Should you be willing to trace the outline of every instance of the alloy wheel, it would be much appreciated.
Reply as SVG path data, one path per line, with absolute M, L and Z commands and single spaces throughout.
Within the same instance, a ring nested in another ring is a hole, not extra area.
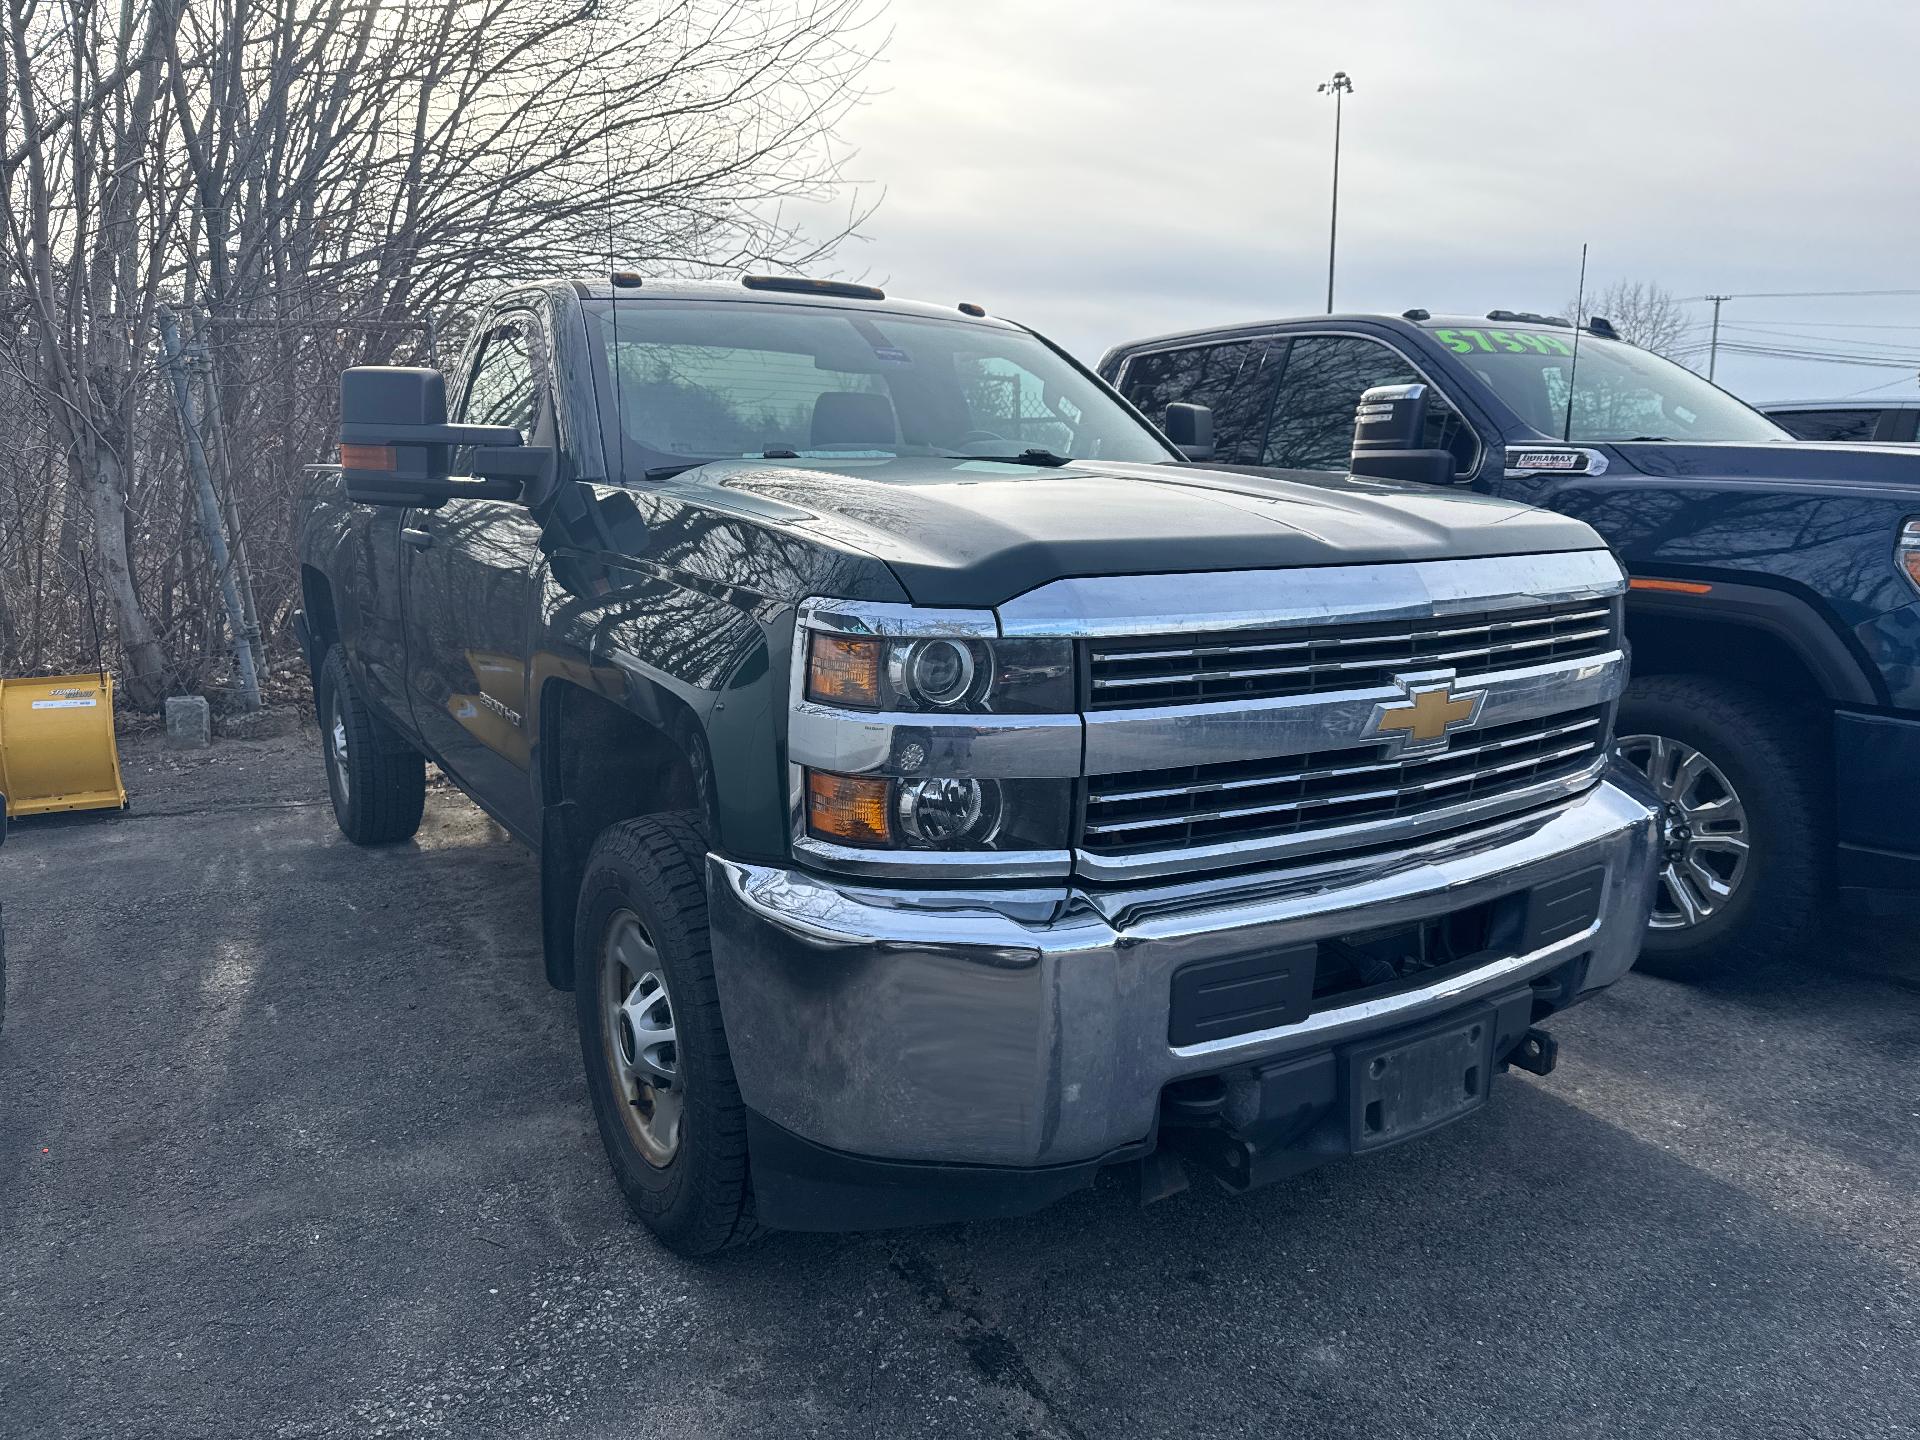
M 1727 907 L 1743 882 L 1750 856 L 1749 824 L 1745 805 L 1724 773 L 1706 754 L 1672 737 L 1642 734 L 1622 737 L 1616 742 L 1619 755 L 1649 778 L 1661 799 L 1661 879 L 1649 925 L 1655 930 L 1680 931 L 1696 927 Z

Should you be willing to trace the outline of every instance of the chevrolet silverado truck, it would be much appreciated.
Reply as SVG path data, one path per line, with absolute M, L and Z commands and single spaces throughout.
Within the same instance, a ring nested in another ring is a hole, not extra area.
M 1643 782 L 1612 760 L 1613 711 L 1626 679 L 1622 569 L 1587 524 L 1500 500 L 1331 476 L 1292 480 L 1195 468 L 1207 416 L 1175 407 L 1164 435 L 1056 347 L 975 307 L 907 304 L 866 286 L 778 277 L 700 284 L 623 276 L 514 289 L 486 310 L 449 392 L 438 370 L 359 367 L 342 376 L 339 466 L 317 471 L 297 516 L 303 618 L 334 811 L 350 841 L 405 842 L 420 823 L 428 759 L 539 858 L 546 978 L 573 994 L 590 1099 L 613 1171 L 635 1213 L 682 1253 L 709 1253 L 762 1227 L 848 1229 L 1027 1212 L 1120 1167 L 1147 1200 L 1210 1174 L 1236 1190 L 1423 1133 L 1481 1106 L 1498 1071 L 1552 1065 L 1547 1017 L 1617 981 L 1634 963 L 1651 899 L 1659 812 Z
M 1643 966 L 1688 979 L 1820 947 L 1819 924 L 1836 897 L 1860 914 L 1920 910 L 1920 454 L 1892 445 L 1800 444 L 1772 421 L 1686 368 L 1624 342 L 1603 318 L 1578 331 L 1564 319 L 1499 310 L 1475 319 L 1408 311 L 1401 315 L 1314 316 L 1163 336 L 1114 348 L 1099 367 L 1146 414 L 1199 403 L 1211 408 L 1220 463 L 1345 472 L 1354 397 L 1367 387 L 1418 384 L 1427 389 L 1424 430 L 1405 451 L 1370 463 L 1376 472 L 1523 501 L 1585 520 L 1607 539 L 1632 576 L 1626 611 L 1634 677 L 1618 715 L 1621 752 L 1656 784 L 1662 801 L 1662 863 Z

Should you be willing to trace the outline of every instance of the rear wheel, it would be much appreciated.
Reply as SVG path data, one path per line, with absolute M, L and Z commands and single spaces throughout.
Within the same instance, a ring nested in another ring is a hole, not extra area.
M 629 1206 L 672 1250 L 691 1257 L 710 1254 L 756 1235 L 749 1179 L 744 1113 L 723 1028 L 711 961 L 704 873 L 706 846 L 688 817 L 664 815 L 624 821 L 602 832 L 588 859 L 577 910 L 575 999 L 587 1083 L 603 1145 Z
M 330 795 L 339 828 L 356 845 L 377 845 L 407 840 L 417 831 L 423 815 L 425 791 L 425 759 L 356 694 L 341 649 L 336 645 L 328 651 L 321 670 L 318 703 Z
M 1790 952 L 1807 940 L 1821 910 L 1830 844 L 1830 796 L 1814 718 L 1737 683 L 1697 676 L 1657 675 L 1633 683 L 1623 701 L 1617 725 L 1617 752 L 1652 782 L 1661 804 L 1661 869 L 1640 968 L 1680 978 L 1698 978 Z

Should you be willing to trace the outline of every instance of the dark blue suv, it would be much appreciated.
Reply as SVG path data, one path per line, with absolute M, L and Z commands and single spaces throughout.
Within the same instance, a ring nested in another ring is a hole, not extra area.
M 1100 371 L 1156 423 L 1173 403 L 1211 408 L 1215 463 L 1346 472 L 1358 396 L 1370 387 L 1423 382 L 1428 403 L 1420 445 L 1430 476 L 1583 518 L 1607 538 L 1633 576 L 1627 617 L 1636 677 L 1618 716 L 1621 753 L 1650 777 L 1666 804 L 1665 860 L 1644 963 L 1671 973 L 1698 973 L 1809 941 L 1830 892 L 1871 909 L 1920 907 L 1920 453 L 1883 446 L 1804 443 L 1692 371 L 1621 341 L 1603 319 L 1581 330 L 1551 317 L 1497 310 L 1482 318 L 1443 318 L 1415 309 L 1400 316 L 1342 315 L 1273 321 L 1171 335 L 1119 346 L 1104 358 Z

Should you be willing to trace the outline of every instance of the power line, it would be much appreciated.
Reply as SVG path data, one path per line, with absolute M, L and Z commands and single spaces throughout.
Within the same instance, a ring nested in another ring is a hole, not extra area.
M 1809 327 L 1829 329 L 1863 329 L 1909 331 L 1920 331 L 1920 323 L 1904 324 L 1873 322 L 1850 322 L 1795 320 L 1777 317 L 1748 317 L 1748 324 L 1768 324 L 1804 328 Z
M 1905 384 L 1920 384 L 1920 376 L 1910 378 L 1904 377 L 1878 385 L 1850 392 L 1840 398 L 1854 398 L 1878 393 Z
M 1858 356 L 1829 352 L 1802 351 L 1784 348 L 1765 347 L 1738 342 L 1726 341 L 1719 348 L 1726 353 L 1813 363 L 1837 364 L 1868 368 L 1889 368 L 1920 371 L 1920 355 L 1903 358 L 1884 356 Z
M 1809 342 L 1830 341 L 1863 352 L 1890 352 L 1902 354 L 1910 353 L 1914 348 L 1912 343 L 1899 344 L 1870 341 L 1837 335 L 1826 335 L 1815 332 L 1802 334 L 1787 330 L 1730 323 L 1724 326 L 1725 331 L 1749 335 L 1766 336 L 1799 342 L 1812 348 Z
M 1701 303 L 1719 300 L 1758 298 L 1829 298 L 1854 297 L 1920 296 L 1920 289 L 1885 289 L 1881 290 L 1782 291 L 1774 292 L 1748 292 L 1682 297 L 1679 303 Z

